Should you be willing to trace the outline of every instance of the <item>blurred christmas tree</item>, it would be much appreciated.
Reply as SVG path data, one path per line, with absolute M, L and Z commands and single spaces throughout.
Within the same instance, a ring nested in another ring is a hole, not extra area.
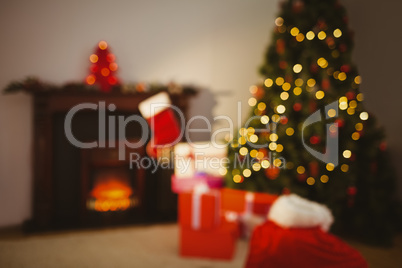
M 308 198 L 325 204 L 331 208 L 336 220 L 332 230 L 338 233 L 347 233 L 357 235 L 369 242 L 385 243 L 390 241 L 393 221 L 395 178 L 387 153 L 383 129 L 378 126 L 372 115 L 365 111 L 363 104 L 363 94 L 358 91 L 361 79 L 351 60 L 353 42 L 346 12 L 337 0 L 290 0 L 282 3 L 280 15 L 276 19 L 272 42 L 267 51 L 264 64 L 260 70 L 265 80 L 261 85 L 252 86 L 250 90 L 253 95 L 248 101 L 252 111 L 250 117 L 231 144 L 229 151 L 230 161 L 227 176 L 227 186 L 246 190 L 279 193 L 293 192 Z
M 107 92 L 111 91 L 113 87 L 119 85 L 119 82 L 115 74 L 117 70 L 118 66 L 115 61 L 115 55 L 109 52 L 108 45 L 105 41 L 100 41 L 96 49 L 96 52 L 89 57 L 90 61 L 92 64 L 90 68 L 90 74 L 86 78 L 86 83 L 89 85 L 95 85 L 99 86 L 101 91 Z

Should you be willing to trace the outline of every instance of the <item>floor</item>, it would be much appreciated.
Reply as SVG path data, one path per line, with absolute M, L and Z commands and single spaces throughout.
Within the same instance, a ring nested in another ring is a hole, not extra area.
M 8 235 L 8 237 L 0 238 L 0 267 L 36 267 L 40 268 L 53 267 L 95 267 L 99 268 L 106 267 L 165 267 L 169 268 L 182 267 L 197 267 L 201 268 L 218 267 L 242 267 L 247 251 L 247 243 L 243 241 L 237 244 L 237 253 L 233 261 L 216 261 L 199 259 L 179 258 L 178 253 L 178 227 L 174 224 L 163 225 L 126 227 L 113 229 L 78 231 L 27 236 L 18 236 Z
M 221 261 L 178 257 L 178 226 L 174 224 L 124 227 L 113 229 L 75 231 L 40 234 L 27 236 L 14 232 L 0 232 L 0 267 L 38 267 L 42 268 L 51 267 L 95 267 L 99 268 L 106 267 L 139 267 L 143 268 L 150 267 L 197 267 L 201 268 L 226 267 L 242 267 L 247 254 L 247 241 L 240 240 L 237 245 L 236 257 L 231 261 Z M 375 248 L 356 243 L 352 243 L 370 263 L 370 267 L 393 268 L 402 267 L 402 235 L 396 238 L 396 244 L 394 248 L 390 249 Z

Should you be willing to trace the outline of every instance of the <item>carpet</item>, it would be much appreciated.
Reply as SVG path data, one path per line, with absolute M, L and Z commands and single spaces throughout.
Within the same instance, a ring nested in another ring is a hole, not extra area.
M 247 241 L 243 240 L 238 241 L 234 259 L 230 261 L 221 261 L 204 259 L 182 258 L 178 256 L 178 226 L 174 223 L 164 225 L 142 226 L 134 226 L 105 229 L 70 231 L 48 233 L 29 235 L 23 235 L 19 233 L 0 232 L 0 267 L 36 267 L 40 268 L 55 267 L 61 268 L 66 267 L 86 267 L 90 268 L 117 267 L 139 267 L 144 268 L 161 267 L 172 268 L 181 267 L 210 268 L 243 267 L 248 249 Z M 388 249 L 372 247 L 354 242 L 349 243 L 361 252 L 373 268 L 393 268 L 402 267 L 402 238 L 400 234 L 395 241 L 395 247 Z
M 36 267 L 40 268 L 55 267 L 61 268 L 66 267 L 95 267 L 99 268 L 106 267 L 139 267 L 143 268 L 152 267 L 164 267 L 168 268 L 183 267 L 215 268 L 236 267 L 242 267 L 247 253 L 247 241 L 238 241 L 235 259 L 231 261 L 220 261 L 204 259 L 181 258 L 178 254 L 178 226 L 174 224 L 168 225 L 142 226 L 124 227 L 113 229 L 98 230 L 76 231 L 57 233 L 50 233 L 17 237 L 12 237 L 0 239 L 0 267 Z

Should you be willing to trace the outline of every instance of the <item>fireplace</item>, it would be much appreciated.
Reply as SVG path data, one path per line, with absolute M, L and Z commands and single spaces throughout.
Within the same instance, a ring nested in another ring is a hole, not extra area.
M 177 197 L 170 191 L 170 176 L 173 171 L 168 169 L 159 170 L 155 173 L 135 166 L 130 167 L 129 155 L 134 153 L 142 157 L 146 156 L 144 146 L 134 149 L 125 146 L 125 152 L 127 156 L 124 160 L 119 160 L 119 139 L 112 141 L 117 146 L 107 146 L 88 149 L 81 149 L 69 143 L 64 130 L 64 124 L 67 112 L 77 104 L 88 103 L 97 104 L 102 102 L 107 106 L 111 103 L 117 107 L 112 111 L 106 111 L 106 118 L 122 116 L 139 115 L 138 106 L 139 102 L 151 96 L 153 93 L 137 93 L 133 94 L 90 92 L 38 92 L 34 94 L 34 159 L 33 172 L 34 185 L 33 218 L 26 223 L 27 231 L 104 226 L 135 223 L 148 223 L 175 220 L 177 215 L 176 207 Z M 77 139 L 83 142 L 99 141 L 99 120 L 98 111 L 82 110 L 74 115 L 72 122 L 72 132 Z M 172 103 L 176 106 L 186 115 L 190 94 L 171 94 Z M 135 122 L 126 125 L 125 136 L 132 142 L 140 139 L 141 130 Z M 110 138 L 104 143 L 108 145 Z
M 81 223 L 86 226 L 99 226 L 121 224 L 140 222 L 146 222 L 146 216 L 144 213 L 146 210 L 146 200 L 144 200 L 145 174 L 146 170 L 130 165 L 128 160 L 118 160 L 118 148 L 97 148 L 95 149 L 81 149 L 81 191 L 82 195 L 81 214 Z M 127 155 L 133 153 L 138 154 L 142 157 L 145 157 L 144 147 L 134 149 L 126 148 Z
M 105 212 L 126 211 L 141 205 L 139 197 L 140 192 L 138 188 L 134 186 L 128 172 L 125 172 L 119 169 L 112 169 L 96 171 L 95 175 L 91 181 L 92 183 L 91 189 L 85 198 L 86 202 L 86 209 L 90 211 Z

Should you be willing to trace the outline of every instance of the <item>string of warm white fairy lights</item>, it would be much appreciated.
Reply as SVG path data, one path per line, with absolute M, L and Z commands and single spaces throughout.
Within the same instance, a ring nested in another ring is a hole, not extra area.
M 317 100 L 323 100 L 326 96 L 325 90 L 331 85 L 323 83 L 319 89 L 316 85 L 317 81 L 313 78 L 304 79 L 300 78 L 294 79 L 294 86 L 283 77 L 265 78 L 263 83 L 267 90 L 275 85 L 282 88 L 280 95 L 281 103 L 272 108 L 275 113 L 270 117 L 264 113 L 267 108 L 267 104 L 258 100 L 263 95 L 264 87 L 256 85 L 251 86 L 249 90 L 253 97 L 249 98 L 248 102 L 249 106 L 253 108 L 255 116 L 260 116 L 260 121 L 262 125 L 272 124 L 272 128 L 276 128 L 276 124 L 286 125 L 289 122 L 286 116 L 287 108 L 286 102 L 289 98 L 291 93 L 298 96 L 302 94 L 304 90 L 309 93 Z M 244 157 L 249 156 L 257 160 L 250 168 L 246 168 L 242 171 L 236 168 L 232 170 L 233 182 L 238 183 L 244 182 L 244 178 L 252 176 L 253 172 L 260 172 L 261 169 L 265 169 L 267 177 L 271 177 L 269 171 L 274 167 L 278 168 L 284 163 L 279 159 L 274 159 L 272 164 L 267 158 L 268 150 L 264 149 L 250 149 L 244 146 L 246 143 L 250 145 L 258 143 L 262 137 L 256 134 L 256 130 L 252 127 L 239 129 L 239 138 L 231 143 L 232 148 L 237 148 L 240 155 Z M 285 26 L 284 18 L 278 17 L 275 21 L 279 34 L 287 31 L 299 42 L 307 42 L 317 38 L 327 43 L 329 48 L 332 49 L 331 56 L 337 59 L 344 48 L 340 47 L 341 52 L 337 49 L 333 38 L 341 38 L 343 33 L 338 28 L 329 33 L 323 30 L 314 33 L 313 29 L 303 34 L 297 27 L 290 28 Z M 364 97 L 362 93 L 355 94 L 350 91 L 343 96 L 339 98 L 339 110 L 345 110 L 349 116 L 355 115 L 359 102 L 363 101 Z M 317 65 L 326 71 L 328 75 L 342 82 L 346 81 L 348 77 L 349 66 L 343 66 L 338 70 L 334 71 L 334 68 L 329 68 L 330 63 L 323 57 L 317 58 Z M 281 153 L 285 149 L 283 144 L 278 143 L 279 138 L 276 133 L 271 133 L 266 138 L 269 142 L 268 147 L 271 152 Z M 361 111 L 359 117 L 361 121 L 355 124 L 355 129 L 350 138 L 354 141 L 359 140 L 361 131 L 363 131 L 363 121 L 367 120 L 369 116 L 366 111 Z M 351 85 L 352 90 L 356 90 L 361 83 L 361 76 L 355 76 Z M 303 69 L 303 65 L 297 62 L 292 69 L 295 74 L 301 73 Z M 347 149 L 342 152 L 342 157 L 346 159 L 350 159 L 352 155 L 351 149 Z M 287 127 L 285 131 L 287 136 L 291 136 L 295 134 L 295 129 L 291 127 Z M 336 110 L 331 109 L 326 112 L 330 119 L 337 116 Z M 303 166 L 297 166 L 295 171 L 299 174 L 304 174 L 307 169 Z M 296 112 L 301 110 L 302 106 L 299 102 L 295 102 L 292 108 Z M 306 179 L 306 183 L 313 186 L 317 180 L 311 176 Z M 329 176 L 325 174 L 320 176 L 320 181 L 326 184 L 329 180 Z M 342 172 L 349 172 L 349 164 L 342 164 L 340 168 Z M 335 165 L 329 162 L 326 166 L 326 170 L 330 172 L 335 169 Z M 330 132 L 337 133 L 340 122 L 338 120 L 338 125 L 331 127 Z M 286 162 L 286 169 L 294 168 L 293 162 Z M 314 144 L 318 138 L 314 136 L 309 141 Z M 276 178 L 274 173 L 271 179 Z

